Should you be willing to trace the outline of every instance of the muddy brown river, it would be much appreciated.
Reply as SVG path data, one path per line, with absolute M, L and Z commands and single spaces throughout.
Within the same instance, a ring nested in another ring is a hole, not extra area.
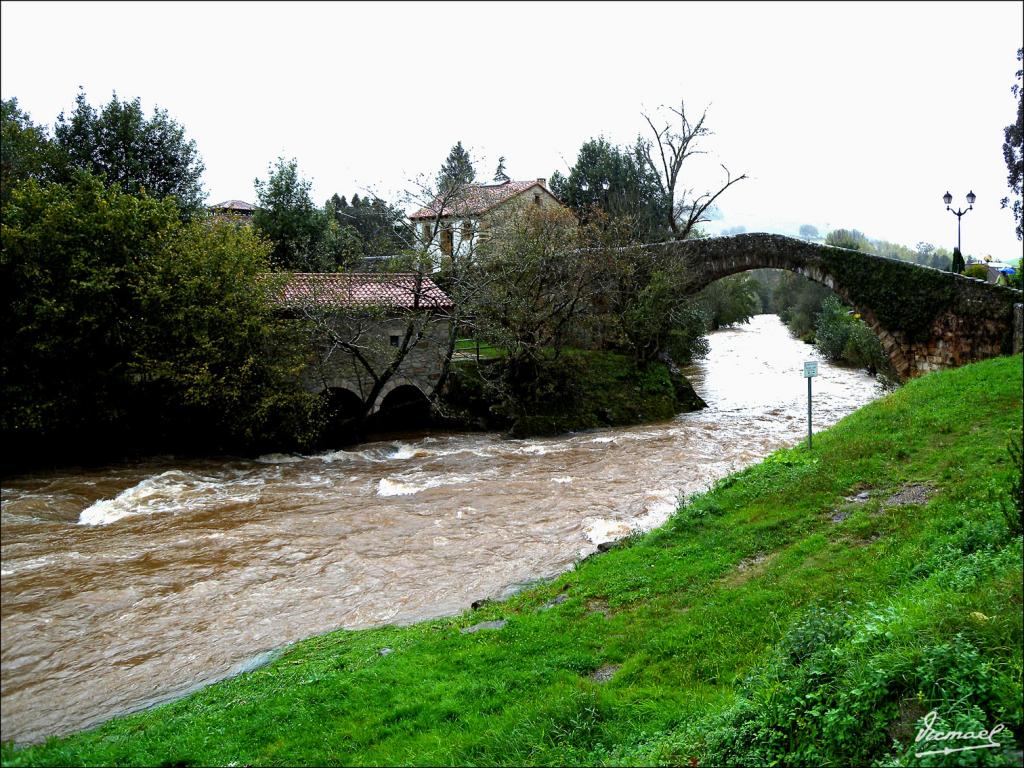
M 463 611 L 476 599 L 510 594 L 527 582 L 556 575 L 606 541 L 658 526 L 672 513 L 680 496 L 706 490 L 716 479 L 806 437 L 806 383 L 801 374 L 803 360 L 816 359 L 813 349 L 792 338 L 776 316 L 760 315 L 749 324 L 711 334 L 711 355 L 685 372 L 710 408 L 663 423 L 517 441 L 494 434 L 446 434 L 380 442 L 311 456 L 267 455 L 255 460 L 154 460 L 143 463 L 4 478 L 0 522 L 2 573 L 2 739 L 25 743 L 91 726 L 117 714 L 135 711 L 261 663 L 275 648 L 332 629 L 406 623 Z M 882 393 L 875 380 L 864 373 L 821 364 L 814 384 L 815 428 L 825 428 Z

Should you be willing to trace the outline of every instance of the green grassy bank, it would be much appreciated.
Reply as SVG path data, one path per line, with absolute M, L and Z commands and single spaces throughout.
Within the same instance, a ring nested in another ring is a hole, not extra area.
M 110 722 L 98 729 L 22 750 L 3 747 L 3 765 L 591 764 L 1000 765 L 1018 763 L 1022 729 L 1022 541 L 1007 527 L 1007 486 L 1015 471 L 1006 449 L 1008 430 L 1021 427 L 1022 360 L 1018 355 L 924 377 L 853 414 L 815 439 L 813 453 L 802 447 L 781 451 L 687 502 L 663 528 L 584 561 L 551 583 L 459 616 L 408 627 L 332 633 L 292 646 L 274 663 L 165 706 Z M 913 740 L 925 714 L 936 711 L 935 731 L 1007 728 L 994 736 L 1000 747 L 918 758 Z M 504 628 L 459 632 L 480 622 L 501 619 Z

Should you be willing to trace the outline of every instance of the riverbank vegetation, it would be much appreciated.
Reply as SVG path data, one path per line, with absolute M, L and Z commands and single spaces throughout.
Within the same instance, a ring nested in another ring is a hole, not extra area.
M 624 540 L 551 582 L 460 615 L 410 626 L 336 632 L 293 645 L 268 665 L 161 707 L 110 722 L 97 729 L 21 750 L 4 745 L 3 765 L 318 765 L 561 764 L 1004 765 L 1019 762 L 1022 743 L 1022 568 L 1020 452 L 1022 361 L 1019 354 L 921 377 L 816 436 L 813 451 L 803 446 L 782 450 L 685 501 L 661 529 Z M 938 743 L 914 741 L 927 722 L 935 732 L 993 730 L 996 747 L 954 754 L 916 756 Z
M 502 383 L 509 378 L 505 360 L 499 357 L 454 365 L 442 405 L 443 416 L 456 424 L 495 431 L 505 431 L 516 437 L 551 435 L 578 430 L 667 420 L 680 413 L 704 408 L 705 404 L 678 370 L 663 361 L 651 361 L 639 364 L 628 356 L 612 352 L 567 349 L 556 359 L 549 353 L 538 358 L 533 369 L 533 385 L 515 397 L 508 395 Z
M 7 471 L 47 464 L 125 459 L 153 453 L 247 453 L 327 447 L 332 434 L 357 438 L 385 388 L 411 350 L 424 341 L 418 300 L 389 314 L 388 321 L 407 329 L 398 346 L 330 335 L 337 307 L 296 314 L 286 323 L 275 300 L 289 271 L 399 271 L 436 279 L 450 294 L 448 357 L 427 397 L 441 408 L 457 338 L 469 334 L 502 355 L 490 385 L 495 407 L 520 434 L 622 422 L 626 417 L 663 419 L 688 406 L 676 399 L 646 400 L 649 385 L 668 393 L 682 391 L 672 367 L 705 353 L 704 332 L 753 315 L 752 292 L 723 283 L 696 300 L 676 294 L 680 267 L 634 246 L 656 239 L 694 236 L 709 204 L 742 175 L 713 193 L 684 199 L 675 187 L 682 156 L 663 169 L 652 161 L 658 151 L 679 152 L 705 134 L 703 117 L 691 125 L 681 105 L 663 126 L 647 119 L 653 135 L 625 153 L 598 141 L 596 154 L 582 150 L 572 179 L 613 173 L 617 206 L 573 198 L 573 207 L 504 217 L 475 248 L 447 260 L 438 273 L 427 244 L 477 175 L 468 154 L 458 142 L 423 196 L 445 202 L 426 240 L 399 209 L 379 199 L 332 197 L 322 208 L 315 205 L 295 162 L 280 158 L 255 185 L 259 204 L 250 222 L 206 211 L 200 179 L 204 167 L 195 144 L 163 109 L 144 116 L 140 101 L 113 100 L 96 109 L 80 91 L 71 114 L 58 116 L 53 132 L 31 121 L 13 98 L 2 103 L 3 169 L 3 410 L 0 417 Z M 367 372 L 373 392 L 340 431 L 328 422 L 333 405 L 301 389 L 299 373 L 325 349 L 338 349 L 370 362 L 369 348 L 383 352 Z M 550 404 L 576 402 L 554 418 Z M 573 393 L 601 393 L 585 405 Z
M 11 189 L 3 207 L 0 269 L 3 297 L 2 427 L 5 471 L 34 463 L 97 460 L 175 450 L 212 452 L 305 443 L 311 438 L 318 401 L 299 387 L 297 373 L 305 361 L 297 327 L 276 316 L 270 297 L 275 285 L 267 275 L 267 245 L 245 227 L 198 217 L 183 219 L 174 199 L 129 194 L 84 172 L 68 183 L 40 183 L 30 178 Z

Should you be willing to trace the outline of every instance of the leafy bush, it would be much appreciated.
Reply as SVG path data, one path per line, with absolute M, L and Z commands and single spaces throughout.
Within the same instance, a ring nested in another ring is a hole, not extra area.
M 1011 432 L 1008 444 L 1008 450 L 1010 461 L 1010 473 L 1007 483 L 1007 499 L 1002 500 L 1001 505 L 1004 517 L 1011 534 L 1015 536 L 1020 535 L 1024 529 L 1024 473 L 1024 464 L 1022 464 L 1022 429 L 1018 428 L 1015 432 Z
M 0 260 L 0 282 L 3 286 L 3 404 L 0 425 L 6 444 L 19 452 L 10 459 L 22 463 L 36 455 L 47 460 L 180 449 L 206 451 L 255 447 L 289 432 L 299 442 L 308 437 L 315 410 L 297 383 L 302 351 L 293 329 L 274 314 L 266 279 L 267 246 L 247 228 L 197 218 L 183 223 L 173 200 L 130 195 L 83 173 L 71 185 L 39 184 L 31 180 L 16 185 L 3 209 L 3 248 Z
M 818 316 L 815 334 L 815 344 L 823 356 L 829 361 L 845 363 L 876 370 L 885 369 L 888 365 L 888 360 L 877 337 L 868 325 L 854 315 L 850 315 L 847 307 L 836 296 L 829 296 L 823 304 L 821 312 Z
M 988 268 L 984 264 L 974 263 L 965 268 L 963 272 L 964 276 L 978 279 L 987 280 L 988 276 Z

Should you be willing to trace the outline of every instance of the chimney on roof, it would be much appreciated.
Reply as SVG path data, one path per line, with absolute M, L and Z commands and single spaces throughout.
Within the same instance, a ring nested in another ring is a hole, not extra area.
M 538 182 L 541 186 L 546 188 L 546 178 L 540 177 L 537 178 L 537 184 Z

